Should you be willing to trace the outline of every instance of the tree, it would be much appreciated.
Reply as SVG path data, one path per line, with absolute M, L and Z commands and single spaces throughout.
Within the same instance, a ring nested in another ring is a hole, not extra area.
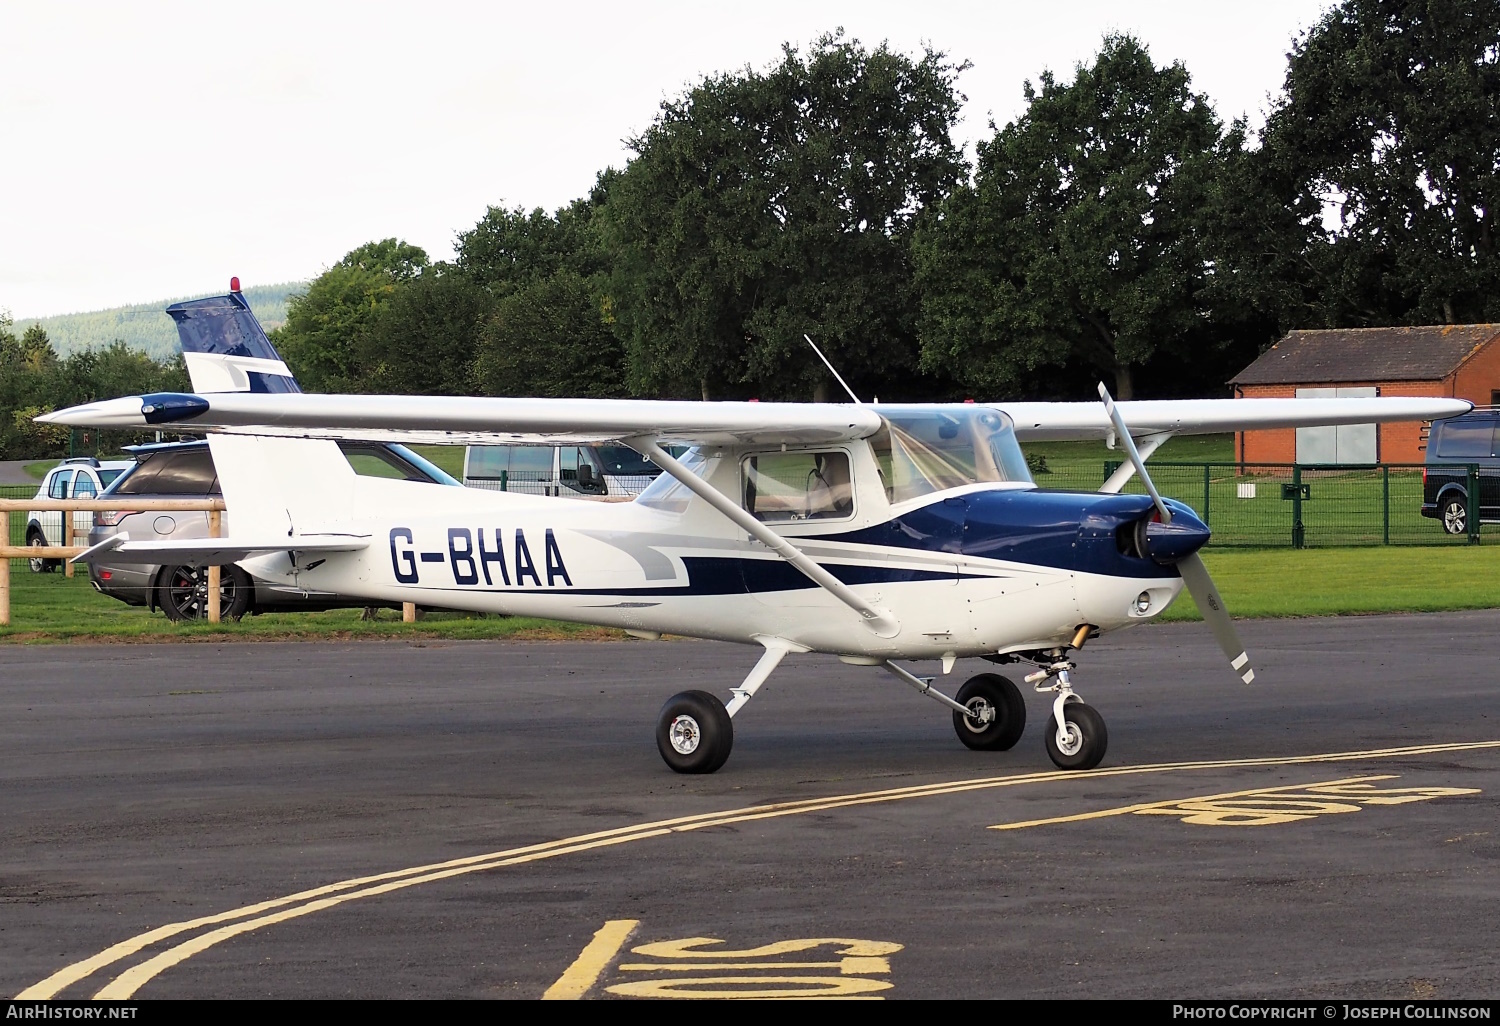
M 727 391 L 827 397 L 828 374 L 801 338 L 808 332 L 857 383 L 915 370 L 915 302 L 909 257 L 911 228 L 920 211 L 945 197 L 962 175 L 963 161 L 950 136 L 960 101 L 953 82 L 963 68 L 930 49 L 915 60 L 881 46 L 872 51 L 838 33 L 819 39 L 805 56 L 786 45 L 779 65 L 707 78 L 678 99 L 665 102 L 653 126 L 629 144 L 636 154 L 623 171 L 602 176 L 602 232 L 616 258 L 610 288 L 629 355 L 633 387 L 658 393 L 711 395 Z
M 472 231 L 460 233 L 456 261 L 458 268 L 499 297 L 527 284 L 565 269 L 586 278 L 598 274 L 607 267 L 607 260 L 597 240 L 592 220 L 599 197 L 585 197 L 550 215 L 539 207 L 528 213 L 519 207 L 513 209 L 491 206 Z
M 480 327 L 494 304 L 490 294 L 454 265 L 441 262 L 400 283 L 370 321 L 354 348 L 363 375 L 362 382 L 367 390 L 403 394 L 468 394 L 473 392 L 472 371 Z
M 0 372 L 17 367 L 21 364 L 24 358 L 20 342 L 13 332 L 13 321 L 8 311 L 0 310 Z
M 1092 66 L 1079 66 L 1071 83 L 1061 84 L 1043 72 L 1040 91 L 1026 83 L 1027 112 L 979 146 L 974 182 L 960 189 L 922 226 L 917 245 L 918 280 L 922 289 L 922 360 L 928 369 L 947 368 L 969 385 L 992 391 L 1016 391 L 1040 372 L 1058 374 L 1085 368 L 1112 380 L 1118 398 L 1136 394 L 1135 370 L 1155 357 L 1188 358 L 1207 343 L 1202 292 L 1207 279 L 1203 213 L 1227 154 L 1238 146 L 1238 134 L 1225 136 L 1205 97 L 1191 92 L 1189 75 L 1181 63 L 1158 69 L 1141 43 L 1128 36 L 1109 36 Z
M 20 340 L 20 347 L 22 358 L 35 372 L 54 365 L 58 362 L 58 356 L 45 330 L 38 324 L 33 324 L 27 327 Z
M 1268 119 L 1262 149 L 1263 176 L 1279 185 L 1282 202 L 1295 211 L 1308 258 L 1303 272 L 1317 287 L 1292 315 L 1301 324 L 1346 326 L 1491 320 L 1500 318 L 1500 256 L 1497 252 L 1496 203 L 1500 201 L 1500 5 L 1492 0 L 1344 0 L 1303 36 L 1290 56 L 1284 95 Z
M 401 285 L 417 277 L 430 261 L 421 248 L 391 238 L 363 245 L 347 254 L 310 284 L 305 293 L 289 299 L 287 323 L 271 334 L 271 340 L 303 388 L 309 391 L 346 392 L 364 389 L 367 367 L 360 362 L 372 327 Z
M 474 381 L 485 395 L 606 398 L 623 395 L 624 349 L 611 330 L 611 315 L 593 286 L 577 273 L 561 269 L 551 276 L 522 286 L 500 300 L 481 334 Z

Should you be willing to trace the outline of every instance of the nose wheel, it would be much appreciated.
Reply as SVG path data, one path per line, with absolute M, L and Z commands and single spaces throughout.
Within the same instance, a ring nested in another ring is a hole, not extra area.
M 1056 713 L 1049 717 L 1044 737 L 1047 753 L 1057 767 L 1067 770 L 1085 770 L 1095 768 L 1102 760 L 1107 748 L 1107 731 L 1103 717 L 1092 707 L 1077 700 L 1063 704 L 1063 722 L 1060 727 Z
M 1038 692 L 1054 693 L 1053 710 L 1045 729 L 1044 740 L 1048 756 L 1058 768 L 1066 770 L 1089 770 L 1100 764 L 1107 750 L 1108 734 L 1103 717 L 1092 707 L 1082 702 L 1071 688 L 1070 672 L 1075 665 L 1063 658 L 1062 651 L 1054 651 L 1053 661 L 1024 679 L 1033 684 Z

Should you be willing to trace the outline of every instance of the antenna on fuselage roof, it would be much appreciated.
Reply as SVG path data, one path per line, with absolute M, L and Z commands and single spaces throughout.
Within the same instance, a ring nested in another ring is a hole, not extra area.
M 804 338 L 827 367 L 855 404 L 864 405 L 828 359 L 812 340 L 808 334 L 804 333 Z

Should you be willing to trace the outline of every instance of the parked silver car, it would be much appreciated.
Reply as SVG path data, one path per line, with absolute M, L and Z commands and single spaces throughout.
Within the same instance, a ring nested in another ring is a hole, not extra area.
M 142 512 L 130 510 L 130 499 L 180 498 L 214 498 L 222 495 L 209 446 L 202 441 L 132 447 L 137 463 L 111 484 L 101 497 L 120 500 L 120 510 L 95 514 L 88 544 L 95 545 L 118 532 L 127 531 L 133 539 L 209 537 L 207 512 Z M 186 565 L 162 566 L 110 563 L 107 556 L 89 567 L 94 589 L 130 604 L 162 609 L 173 620 L 199 619 L 207 614 L 207 567 Z M 235 564 L 221 569 L 220 608 L 223 619 L 238 619 L 247 613 L 369 606 L 368 601 L 326 592 L 314 592 L 253 576 Z M 357 473 L 459 487 L 459 482 L 413 451 L 401 445 L 340 440 L 339 445 Z M 221 519 L 221 534 L 229 534 L 228 512 Z

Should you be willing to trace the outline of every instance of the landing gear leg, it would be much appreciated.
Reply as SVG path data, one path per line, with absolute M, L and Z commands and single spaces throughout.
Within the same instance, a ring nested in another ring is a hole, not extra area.
M 1056 696 L 1044 735 L 1047 753 L 1057 767 L 1069 770 L 1085 770 L 1095 768 L 1104 758 L 1108 741 L 1107 730 L 1102 716 L 1076 696 L 1071 686 L 1070 671 L 1076 667 L 1057 651 L 1053 662 L 1025 678 L 1027 683 L 1034 683 L 1038 692 L 1054 692 Z
M 733 697 L 727 706 L 716 697 L 704 691 L 689 691 L 672 696 L 659 713 L 656 735 L 659 751 L 668 766 L 679 773 L 713 773 L 727 761 L 733 745 L 732 717 L 745 706 L 789 652 L 806 651 L 802 646 L 772 638 L 757 638 L 765 647 L 765 652 L 740 686 L 732 690 Z

